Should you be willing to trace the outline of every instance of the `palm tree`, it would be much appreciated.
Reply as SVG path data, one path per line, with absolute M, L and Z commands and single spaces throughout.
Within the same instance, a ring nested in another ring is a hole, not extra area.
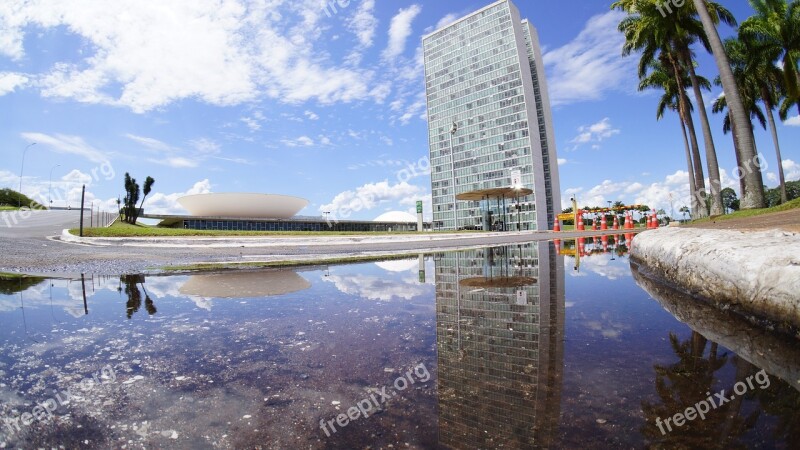
M 696 19 L 696 12 L 688 2 L 685 8 L 679 8 L 670 19 L 669 23 L 673 24 L 675 37 L 675 46 L 682 63 L 688 73 L 697 103 L 704 137 L 711 195 L 710 215 L 721 215 L 724 211 L 721 194 L 721 181 L 716 151 L 709 122 L 704 99 L 701 92 L 701 87 L 696 74 L 694 56 L 690 46 L 698 40 L 710 52 L 710 46 L 705 34 L 701 23 Z M 717 3 L 708 1 L 707 6 L 715 24 L 722 23 L 733 26 L 737 23 L 732 13 Z
M 155 180 L 151 176 L 147 176 L 143 186 L 143 196 L 139 207 L 136 213 L 136 217 L 138 218 L 139 211 L 142 209 L 144 201 L 151 191 L 153 185 Z
M 679 209 L 679 210 L 683 215 L 685 221 L 687 213 L 690 213 L 690 210 L 688 206 L 684 206 Z
M 691 46 L 698 41 L 706 48 L 710 50 L 710 46 L 705 36 L 702 24 L 697 20 L 695 12 L 690 3 L 676 8 L 671 15 L 663 15 L 661 0 L 618 0 L 612 7 L 628 12 L 629 16 L 620 23 L 619 28 L 626 36 L 626 44 L 623 50 L 624 57 L 634 50 L 642 51 L 642 57 L 639 68 L 641 77 L 648 60 L 654 58 L 657 53 L 667 52 L 676 73 L 687 71 L 698 107 L 705 146 L 711 192 L 711 214 L 716 215 L 722 214 L 721 183 L 717 156 L 701 90 L 695 70 L 695 64 Z M 735 24 L 735 19 L 729 11 L 717 3 L 708 1 L 708 6 L 712 13 L 715 23 Z M 701 169 L 696 174 L 696 183 L 701 190 L 705 188 Z M 698 160 L 694 167 L 699 168 Z
M 694 212 L 693 217 L 697 218 L 698 213 L 705 210 L 702 197 L 696 195 L 695 171 L 687 131 L 687 123 L 691 123 L 693 106 L 690 101 L 681 102 L 677 81 L 672 72 L 671 67 L 660 62 L 651 62 L 648 67 L 649 74 L 640 81 L 639 87 L 640 91 L 650 88 L 660 89 L 664 91 L 657 108 L 657 120 L 662 119 L 667 109 L 676 111 L 679 116 L 686 154 L 690 186 L 691 204 Z M 699 77 L 698 82 L 709 88 L 711 84 L 705 78 Z M 687 87 L 691 83 L 683 76 L 683 88 Z
M 800 113 L 800 74 L 798 70 L 798 60 L 800 60 L 800 2 L 795 0 L 788 4 L 785 0 L 749 0 L 756 13 L 741 24 L 740 35 L 753 38 L 773 50 L 774 62 L 781 61 L 787 95 L 781 107 L 782 114 L 787 114 L 790 107 L 795 105 Z
M 729 106 L 735 138 L 738 144 L 739 162 L 756 161 L 755 142 L 753 138 L 752 125 L 748 119 L 727 55 L 705 0 L 692 0 L 705 30 L 713 54 L 720 73 L 720 78 Z M 745 170 L 742 175 L 743 189 L 741 203 L 742 209 L 764 208 L 765 202 L 762 174 L 760 170 Z
M 725 41 L 725 49 L 729 56 L 733 69 L 734 75 L 740 88 L 745 105 L 765 129 L 768 121 L 776 153 L 780 183 L 781 203 L 785 203 L 787 199 L 785 185 L 785 180 L 780 147 L 773 111 L 777 107 L 783 85 L 783 72 L 773 64 L 779 51 L 773 47 L 764 45 L 757 41 L 747 34 L 740 34 L 739 39 L 731 38 Z M 764 106 L 764 112 L 756 105 L 759 100 Z M 726 119 L 725 127 L 729 129 L 729 120 Z

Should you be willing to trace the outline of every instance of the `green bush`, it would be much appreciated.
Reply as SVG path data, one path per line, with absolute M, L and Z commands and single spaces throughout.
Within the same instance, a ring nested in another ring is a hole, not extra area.
M 7 206 L 16 207 L 19 205 L 31 208 L 32 209 L 44 209 L 44 206 L 34 201 L 28 197 L 11 189 L 5 188 L 0 190 L 0 206 Z

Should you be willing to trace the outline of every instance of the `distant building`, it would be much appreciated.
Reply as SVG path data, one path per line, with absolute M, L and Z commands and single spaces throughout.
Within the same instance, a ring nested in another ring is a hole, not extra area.
M 500 0 L 424 37 L 423 42 L 429 129 L 434 229 L 506 229 L 539 230 L 548 229 L 561 209 L 559 177 L 551 111 L 537 32 L 527 20 L 522 20 L 516 7 L 510 0 Z M 500 196 L 487 190 L 508 187 L 530 188 L 534 193 L 521 197 L 507 193 Z M 457 200 L 456 195 L 487 192 L 483 200 Z
M 418 225 L 416 218 L 410 214 L 386 214 L 373 221 L 357 220 L 336 220 L 332 217 L 310 217 L 296 216 L 300 211 L 308 205 L 308 201 L 301 198 L 282 195 L 246 193 L 209 193 L 181 197 L 177 201 L 191 214 L 187 215 L 165 215 L 143 214 L 141 218 L 160 219 L 159 226 L 164 227 L 203 230 L 256 231 L 300 231 L 375 232 L 410 232 L 417 231 Z M 430 224 L 423 224 L 423 228 L 430 230 Z

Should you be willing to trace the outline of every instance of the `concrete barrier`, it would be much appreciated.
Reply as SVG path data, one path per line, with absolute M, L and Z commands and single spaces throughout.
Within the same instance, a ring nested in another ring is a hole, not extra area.
M 683 228 L 663 228 L 639 234 L 634 238 L 630 259 L 650 274 L 667 282 L 694 296 L 707 300 L 725 309 L 729 308 L 767 320 L 779 325 L 786 325 L 788 329 L 800 329 L 800 234 L 776 230 L 753 232 Z

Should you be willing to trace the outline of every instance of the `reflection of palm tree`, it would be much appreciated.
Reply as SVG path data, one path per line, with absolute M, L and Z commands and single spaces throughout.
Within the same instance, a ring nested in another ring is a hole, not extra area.
M 138 288 L 137 283 L 137 276 L 133 275 L 125 275 L 121 277 L 125 285 L 125 293 L 129 299 L 126 304 L 127 318 L 131 319 L 134 313 L 138 311 L 141 305 L 141 293 Z
M 800 392 L 789 384 L 773 380 L 769 389 L 759 389 L 754 393 L 761 405 L 765 413 L 777 418 L 777 422 L 773 433 L 773 437 L 776 442 L 784 442 L 787 448 L 800 448 Z
M 144 285 L 144 282 L 141 283 L 142 290 L 144 290 L 145 296 L 145 308 L 149 315 L 153 315 L 156 314 L 157 310 L 152 299 L 149 296 Z
M 741 399 L 737 399 L 715 409 L 712 407 L 704 420 L 698 418 L 687 422 L 679 428 L 672 424 L 672 432 L 663 424 L 664 420 L 684 411 L 689 407 L 705 400 L 720 390 L 714 388 L 714 373 L 723 367 L 728 361 L 727 354 L 718 356 L 716 343 L 712 343 L 707 357 L 704 357 L 708 340 L 697 332 L 692 332 L 691 338 L 681 343 L 675 334 L 670 333 L 670 341 L 673 351 L 679 359 L 676 363 L 667 366 L 655 365 L 656 379 L 656 390 L 661 403 L 656 405 L 646 401 L 641 404 L 647 422 L 642 431 L 656 446 L 660 444 L 680 448 L 698 448 L 710 447 L 729 448 L 744 447 L 736 440 L 754 425 L 758 415 L 757 411 L 747 417 L 740 417 Z M 744 361 L 736 357 L 737 375 L 743 370 L 754 370 Z M 656 423 L 657 418 L 661 420 L 665 435 Z M 726 388 L 726 393 L 732 392 Z
M 128 298 L 126 305 L 126 314 L 128 319 L 131 319 L 133 315 L 141 308 L 142 300 L 141 292 L 138 288 L 140 283 L 145 293 L 145 308 L 149 315 L 154 315 L 157 311 L 153 301 L 149 296 L 144 286 L 144 276 L 136 275 L 122 275 L 121 280 L 125 286 L 124 291 Z

